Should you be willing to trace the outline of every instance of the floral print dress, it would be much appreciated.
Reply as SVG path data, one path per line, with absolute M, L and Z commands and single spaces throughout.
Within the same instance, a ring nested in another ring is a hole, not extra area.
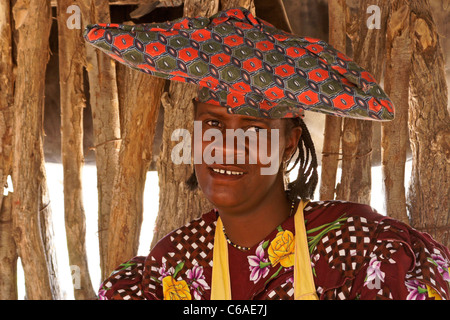
M 399 299 L 405 300 L 450 299 L 450 253 L 448 249 L 436 242 L 427 234 L 421 233 L 402 223 L 378 214 L 370 206 L 341 201 L 311 202 L 303 209 L 313 272 L 317 294 L 320 299 Z M 132 300 L 141 299 L 192 300 L 210 299 L 215 227 L 218 213 L 214 210 L 169 234 L 156 245 L 147 257 L 136 257 L 120 266 L 103 282 L 99 291 L 99 299 L 117 299 Z M 295 230 L 293 217 L 290 217 L 259 243 L 245 252 L 228 244 L 228 250 L 232 297 L 237 300 L 264 299 L 272 300 L 283 299 L 293 299 L 293 267 Z

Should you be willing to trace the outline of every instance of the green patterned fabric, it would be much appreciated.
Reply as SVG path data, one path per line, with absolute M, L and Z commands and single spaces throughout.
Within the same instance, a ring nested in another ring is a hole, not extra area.
M 86 40 L 118 61 L 138 70 L 173 81 L 189 82 L 200 86 L 199 101 L 225 106 L 230 113 L 243 114 L 267 118 L 289 118 L 301 116 L 304 109 L 339 116 L 384 121 L 394 119 L 394 106 L 372 75 L 346 56 L 322 40 L 296 36 L 277 29 L 263 20 L 253 17 L 249 11 L 238 8 L 221 12 L 210 18 L 182 18 L 168 23 L 135 25 L 103 24 L 89 25 L 84 32 Z

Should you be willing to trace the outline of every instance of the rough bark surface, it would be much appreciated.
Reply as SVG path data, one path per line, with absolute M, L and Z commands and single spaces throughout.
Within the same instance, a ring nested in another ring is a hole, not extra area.
M 48 191 L 44 155 L 42 142 L 40 148 L 40 157 L 42 160 L 37 177 L 40 182 L 39 187 L 39 211 L 38 216 L 39 228 L 41 235 L 47 267 L 49 275 L 50 286 L 53 294 L 53 299 L 58 300 L 63 298 L 62 293 L 60 290 L 58 275 L 58 268 L 56 251 L 55 238 L 49 190 Z M 29 286 L 33 286 L 33 283 L 29 284 L 26 283 L 27 295 Z
M 157 167 L 159 180 L 159 209 L 157 218 L 155 224 L 154 233 L 151 246 L 152 247 L 163 237 L 171 231 L 181 226 L 204 213 L 210 208 L 210 204 L 204 197 L 199 190 L 191 191 L 187 186 L 186 182 L 193 173 L 193 166 L 185 164 L 176 165 L 172 162 L 171 155 L 173 147 L 178 143 L 170 140 L 174 130 L 181 128 L 189 130 L 192 134 L 193 130 L 194 111 L 192 99 L 196 97 L 197 91 L 197 87 L 193 85 L 182 83 L 171 82 L 169 92 L 164 94 L 162 102 L 164 109 L 164 125 L 162 138 L 161 149 L 157 163 Z M 218 0 L 212 1 L 198 1 L 190 0 L 185 2 L 184 9 L 184 16 L 210 16 L 218 12 L 219 3 Z
M 9 1 L 2 1 L 0 4 L 0 185 L 3 191 L 3 187 L 6 183 L 8 175 L 12 174 L 12 166 L 13 148 L 12 144 L 13 140 L 13 124 L 14 82 L 14 75 L 13 70 L 14 66 L 12 54 L 12 39 L 11 10 Z M 3 192 L 0 191 L 0 208 L 2 202 Z
M 121 138 L 120 133 L 120 127 L 119 108 L 115 64 L 113 59 L 86 43 L 86 57 L 89 85 L 90 103 L 92 110 L 94 145 L 96 156 L 98 199 L 98 229 L 100 253 L 100 262 L 102 273 L 102 280 L 109 275 L 107 268 L 108 238 L 108 230 L 114 182 L 117 170 Z M 83 25 L 91 23 L 106 23 L 110 22 L 109 0 L 80 0 L 80 6 L 83 18 Z
M 255 4 L 253 0 L 217 0 L 215 1 L 219 1 L 219 10 L 225 10 L 233 8 L 240 7 L 247 9 L 254 15 L 255 15 Z
M 342 118 L 333 116 L 327 115 L 325 119 L 324 139 L 323 143 L 322 156 L 321 181 L 320 188 L 320 200 L 330 200 L 335 199 L 336 187 L 336 180 L 339 157 L 341 136 L 342 132 Z M 345 0 L 330 0 L 328 4 L 329 20 L 329 40 L 330 44 L 340 51 L 346 53 L 346 7 Z
M 343 156 L 341 181 L 338 192 L 338 198 L 344 200 L 357 202 L 366 204 L 370 204 L 371 198 L 371 184 L 373 140 L 373 123 L 370 121 L 364 121 L 347 118 L 344 120 L 342 140 L 342 152 Z M 347 19 L 349 23 L 347 31 L 348 35 L 352 41 L 353 56 L 353 60 L 367 70 L 372 73 L 376 80 L 380 81 L 383 69 L 385 44 L 386 24 L 389 6 L 389 1 L 385 0 L 374 1 L 370 0 L 359 1 L 355 4 L 350 3 L 349 7 L 357 9 L 353 12 L 349 9 L 350 15 Z M 380 29 L 369 29 L 367 25 L 367 16 L 360 14 L 366 11 L 370 5 L 378 5 L 380 9 Z
M 193 166 L 185 164 L 176 165 L 172 162 L 171 155 L 173 147 L 180 142 L 170 140 L 174 130 L 181 128 L 189 130 L 192 134 L 193 130 L 194 110 L 192 100 L 197 96 L 198 87 L 183 83 L 171 82 L 169 93 L 164 95 L 163 101 L 164 111 L 164 125 L 162 141 L 162 147 L 157 165 L 160 189 L 159 211 L 155 226 L 154 234 L 151 246 L 152 247 L 165 235 L 204 213 L 212 208 L 210 204 L 199 189 L 193 191 L 189 190 L 186 182 L 193 173 Z M 185 2 L 183 16 L 210 16 L 216 13 L 219 9 L 219 1 L 198 1 L 190 0 Z M 246 8 L 254 13 L 254 5 L 252 0 L 227 1 L 223 0 L 220 3 L 220 9 L 224 10 L 238 6 Z
M 182 128 L 193 132 L 194 108 L 192 100 L 196 96 L 197 90 L 196 86 L 182 83 L 171 83 L 169 93 L 164 94 L 162 102 L 164 107 L 164 128 L 160 154 L 157 164 L 160 191 L 159 210 L 155 224 L 155 228 L 151 246 L 153 247 L 159 240 L 171 231 L 183 225 L 189 221 L 199 216 L 212 208 L 210 204 L 199 189 L 192 191 L 188 188 L 186 182 L 193 173 L 193 165 L 185 164 L 174 164 L 171 159 L 171 154 L 174 146 L 180 142 L 171 140 L 172 133 L 175 129 Z M 190 141 L 184 141 L 184 143 L 190 143 Z
M 405 169 L 406 155 L 409 143 L 408 134 L 409 83 L 411 60 L 412 54 L 410 32 L 409 26 L 410 22 L 410 14 L 408 6 L 404 5 L 404 1 L 392 1 L 391 7 L 390 17 L 388 21 L 387 32 L 385 85 L 385 91 L 392 101 L 395 107 L 395 119 L 390 122 L 383 123 L 382 128 L 382 163 L 386 214 L 391 217 L 406 223 L 409 223 L 406 207 L 405 174 Z
M 119 97 L 121 109 L 122 138 L 117 175 L 114 183 L 108 243 L 109 247 L 107 270 L 112 271 L 120 264 L 136 255 L 138 250 L 143 215 L 143 196 L 148 169 L 152 158 L 153 141 L 162 92 L 164 88 L 165 80 L 150 76 L 119 64 L 118 72 L 119 76 Z
M 428 233 L 446 246 L 450 246 L 450 216 L 449 212 L 450 186 L 450 119 L 447 107 L 447 85 L 445 80 L 443 55 L 438 34 L 430 10 L 429 2 L 424 0 L 412 0 L 410 4 L 411 18 L 410 35 L 413 46 L 413 57 L 411 66 L 409 128 L 410 138 L 413 155 L 412 173 L 407 200 L 408 210 L 412 226 Z
M 14 98 L 14 155 L 12 180 L 14 185 L 12 217 L 14 238 L 24 270 L 27 298 L 31 300 L 38 299 L 57 299 L 61 297 L 56 277 L 57 273 L 54 252 L 50 251 L 54 247 L 52 239 L 51 218 L 46 190 L 45 172 L 43 154 L 42 117 L 44 98 L 44 84 L 46 64 L 48 60 L 49 35 L 51 23 L 51 13 L 48 1 L 38 0 L 32 2 L 24 1 L 17 1 L 12 9 L 16 31 L 17 53 L 17 73 Z
M 7 196 L 4 196 L 4 189 L 7 184 L 7 177 L 12 174 L 13 146 L 13 94 L 14 82 L 12 48 L 12 37 L 11 10 L 9 1 L 1 1 L 0 4 L 0 275 L 0 300 L 12 300 L 17 299 L 17 249 L 13 237 L 12 217 L 11 213 L 12 207 L 11 199 L 13 195 L 9 192 Z M 8 191 L 13 186 L 8 185 Z
M 79 287 L 74 287 L 74 297 L 78 300 L 93 299 L 95 295 L 89 273 L 86 249 L 86 227 L 82 185 L 82 169 L 84 164 L 83 141 L 83 111 L 86 105 L 83 86 L 84 46 L 81 29 L 69 29 L 66 23 L 69 17 L 66 11 L 69 6 L 77 4 L 71 0 L 58 0 L 57 7 L 58 29 L 59 65 L 61 120 L 61 149 L 64 177 L 64 202 L 65 224 L 68 251 L 70 264 L 79 270 Z
M 371 194 L 371 177 L 372 123 L 354 119 L 344 119 L 342 138 L 342 172 L 341 181 L 337 189 L 337 198 L 341 200 L 351 201 L 366 204 L 370 204 Z
M 4 196 L 2 204 L 0 206 L 0 274 L 2 275 L 0 278 L 0 300 L 17 300 L 18 296 L 17 285 L 17 257 L 18 259 L 17 251 L 13 236 L 12 219 L 12 215 L 11 211 L 12 207 L 11 203 L 12 193 L 7 196 Z
M 263 0 L 254 0 L 255 11 L 257 17 L 269 22 L 276 27 L 287 32 L 292 33 L 293 31 L 287 14 L 286 9 L 282 0 L 273 0 L 269 1 Z

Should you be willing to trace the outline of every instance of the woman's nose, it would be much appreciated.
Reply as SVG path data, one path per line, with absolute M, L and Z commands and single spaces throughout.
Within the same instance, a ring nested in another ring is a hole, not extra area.
M 245 131 L 240 128 L 235 129 L 226 129 L 222 142 L 222 151 L 225 163 L 228 164 L 256 164 L 257 156 L 257 137 L 255 132 L 251 132 Z

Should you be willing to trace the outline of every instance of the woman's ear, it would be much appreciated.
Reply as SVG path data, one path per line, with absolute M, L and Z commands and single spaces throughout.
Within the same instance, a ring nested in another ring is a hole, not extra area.
M 302 132 L 302 131 L 301 127 L 297 126 L 293 126 L 287 133 L 286 131 L 286 144 L 285 151 L 283 157 L 284 161 L 288 160 L 293 156 L 296 151 Z

